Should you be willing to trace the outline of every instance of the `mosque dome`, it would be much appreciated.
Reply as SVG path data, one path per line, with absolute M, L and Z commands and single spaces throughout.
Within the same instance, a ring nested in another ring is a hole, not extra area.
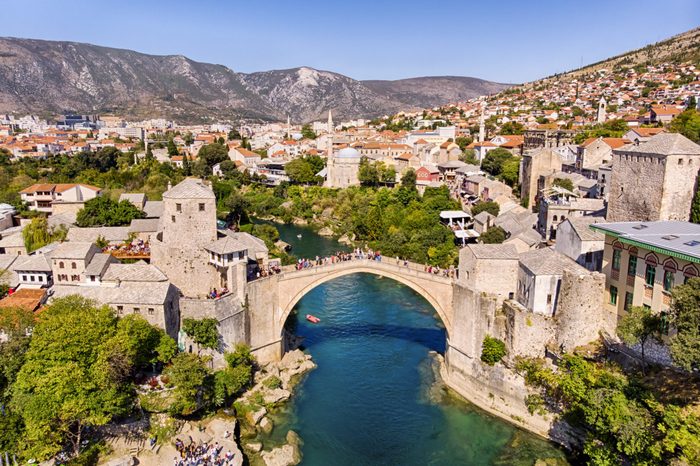
M 349 147 L 341 149 L 335 156 L 337 158 L 360 158 L 361 156 L 359 152 L 356 149 Z

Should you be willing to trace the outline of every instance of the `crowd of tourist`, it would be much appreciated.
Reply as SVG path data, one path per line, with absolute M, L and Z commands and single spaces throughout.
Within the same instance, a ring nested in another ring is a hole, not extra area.
M 227 466 L 233 464 L 234 455 L 230 450 L 223 454 L 223 446 L 217 443 L 211 444 L 204 442 L 195 443 L 190 436 L 190 442 L 187 446 L 178 437 L 175 442 L 175 446 L 180 456 L 173 459 L 173 466 Z
M 381 262 L 382 258 L 381 252 L 368 249 L 366 251 L 360 248 L 356 248 L 351 252 L 337 252 L 333 255 L 322 257 L 317 255 L 314 259 L 308 259 L 302 258 L 298 259 L 296 266 L 296 270 L 301 270 L 316 266 L 320 266 L 325 265 L 354 260 L 373 260 Z
M 136 239 L 132 241 L 117 245 L 109 245 L 103 248 L 103 253 L 114 253 L 123 256 L 139 256 L 150 255 L 150 247 L 149 243 L 140 239 Z
M 212 289 L 207 296 L 208 299 L 217 299 L 229 293 L 229 289 L 225 287 L 220 290 L 218 290 L 215 288 Z
M 457 270 L 452 265 L 448 268 L 441 268 L 438 266 L 432 266 L 426 264 L 423 271 L 436 275 L 441 275 L 448 278 L 457 278 Z

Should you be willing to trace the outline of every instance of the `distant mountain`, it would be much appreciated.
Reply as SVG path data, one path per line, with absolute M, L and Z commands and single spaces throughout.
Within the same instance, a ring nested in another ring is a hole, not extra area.
M 497 93 L 512 85 L 497 83 L 476 78 L 453 76 L 434 76 L 432 77 L 420 77 L 389 81 L 385 80 L 366 80 L 361 83 L 376 93 L 412 106 L 422 108 L 428 108 L 442 105 L 446 103 L 464 101 L 478 96 Z
M 329 108 L 339 118 L 372 117 L 415 108 L 429 107 L 500 90 L 508 86 L 472 78 L 446 77 L 418 78 L 395 81 L 358 81 L 339 74 L 305 67 L 245 74 L 236 72 L 224 66 L 197 62 L 180 55 L 157 56 L 81 43 L 9 38 L 0 38 L 0 113 L 32 113 L 46 116 L 62 112 L 97 113 L 113 113 L 133 118 L 166 117 L 185 123 L 241 118 L 273 120 L 286 119 L 287 114 L 296 122 L 305 122 L 324 117 Z

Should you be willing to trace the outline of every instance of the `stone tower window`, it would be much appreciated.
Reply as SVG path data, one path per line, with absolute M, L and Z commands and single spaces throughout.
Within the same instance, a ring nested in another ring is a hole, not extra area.
M 176 219 L 174 215 L 172 216 L 171 217 L 171 222 L 174 223 L 175 223 Z
M 71 263 L 71 268 L 74 269 L 78 268 L 77 267 L 76 263 L 74 262 Z
M 678 165 L 683 165 L 683 159 L 679 158 L 678 161 Z
M 182 205 L 180 203 L 176 203 L 176 211 L 178 212 L 182 212 Z
M 200 212 L 205 211 L 205 204 L 203 203 L 199 203 L 199 210 Z
M 59 268 L 63 269 L 65 267 L 64 262 L 59 262 Z

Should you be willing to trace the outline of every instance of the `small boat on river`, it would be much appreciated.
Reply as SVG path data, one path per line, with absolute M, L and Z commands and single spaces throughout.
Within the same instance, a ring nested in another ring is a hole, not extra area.
M 312 323 L 316 324 L 320 322 L 320 318 L 310 314 L 307 314 L 305 319 Z
M 297 237 L 297 238 L 301 239 L 302 238 L 302 234 L 298 234 Z

